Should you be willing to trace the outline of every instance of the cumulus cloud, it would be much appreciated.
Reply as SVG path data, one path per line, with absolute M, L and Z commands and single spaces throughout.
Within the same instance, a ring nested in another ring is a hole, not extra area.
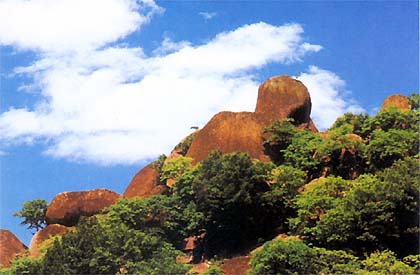
M 24 49 L 39 50 L 50 53 L 79 50 L 87 50 L 99 47 L 123 37 L 136 30 L 141 26 L 149 21 L 153 14 L 163 10 L 152 1 L 146 0 L 141 1 L 129 0 L 52 0 L 1 0 L 0 5 L 0 17 L 2 22 L 0 26 L 0 44 L 9 45 Z
M 108 165 L 113 164 L 131 164 L 169 152 L 174 145 L 191 131 L 190 126 L 202 126 L 217 112 L 222 110 L 241 111 L 254 109 L 257 94 L 258 82 L 253 74 L 255 70 L 273 62 L 287 64 L 300 61 L 306 54 L 319 51 L 321 46 L 306 43 L 302 37 L 303 29 L 297 24 L 274 26 L 264 23 L 256 23 L 218 34 L 205 44 L 194 45 L 188 41 L 176 42 L 166 39 L 153 55 L 147 56 L 140 47 L 106 46 L 98 49 L 94 47 L 125 35 L 135 27 L 120 28 L 116 34 L 93 39 L 89 43 L 81 39 L 76 51 L 56 51 L 54 41 L 40 46 L 16 35 L 17 46 L 29 49 L 38 48 L 46 54 L 29 66 L 16 68 L 15 73 L 32 76 L 41 93 L 42 99 L 30 109 L 10 109 L 0 115 L 0 139 L 18 143 L 31 139 L 42 140 L 48 145 L 45 154 L 55 157 Z M 131 18 L 145 18 L 149 15 L 141 15 L 137 7 L 128 1 L 119 1 L 126 4 L 126 10 L 140 14 Z M 1 40 L 3 44 L 10 44 L 9 40 Z M 133 23 L 146 22 L 133 19 Z M 150 7 L 158 8 L 148 2 Z
M 308 72 L 302 73 L 298 76 L 296 78 L 304 83 L 311 95 L 312 107 L 311 117 L 314 121 L 316 126 L 321 130 L 324 130 L 330 127 L 336 119 L 338 117 L 344 114 L 345 112 L 360 113 L 365 111 L 355 100 L 351 98 L 351 93 L 345 89 L 346 83 L 336 74 L 330 71 L 321 69 L 315 66 L 310 66 Z

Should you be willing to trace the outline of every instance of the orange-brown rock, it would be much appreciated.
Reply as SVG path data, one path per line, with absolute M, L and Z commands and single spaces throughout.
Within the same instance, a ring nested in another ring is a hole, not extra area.
M 309 94 L 305 86 L 299 81 L 286 76 L 268 78 L 260 87 L 258 93 L 258 97 L 255 112 L 222 112 L 215 115 L 197 134 L 188 151 L 187 156 L 193 158 L 195 164 L 205 158 L 212 150 L 218 150 L 223 153 L 242 152 L 248 153 L 252 159 L 253 158 L 265 161 L 269 160 L 268 156 L 264 154 L 262 135 L 263 130 L 273 122 L 277 120 L 283 120 L 287 118 L 293 118 L 298 126 L 316 131 L 318 131 L 310 118 L 311 102 Z
M 245 256 L 240 256 L 229 259 L 224 260 L 222 266 L 221 264 L 221 269 L 222 269 L 225 275 L 246 275 L 248 270 L 251 268 L 250 263 L 251 256 L 247 255 Z
M 267 161 L 270 159 L 264 153 L 264 149 L 262 145 L 262 132 L 266 125 L 266 124 L 262 118 L 254 113 L 248 112 L 242 112 L 238 113 L 230 112 L 221 112 L 214 116 L 197 135 L 195 139 L 192 143 L 186 156 L 193 158 L 194 163 L 198 162 L 206 158 L 209 153 L 214 150 L 218 150 L 223 153 L 240 152 L 246 152 L 253 158 Z
M 311 105 L 311 101 L 309 93 L 306 87 L 298 80 L 285 76 L 279 76 L 267 79 L 264 83 L 260 85 L 258 92 L 258 97 L 255 112 L 267 121 L 283 120 L 286 118 L 293 118 L 297 125 L 309 123 L 310 119 Z
M 166 190 L 166 186 L 159 184 L 159 173 L 153 168 L 151 164 L 150 164 L 139 171 L 133 178 L 126 189 L 123 195 L 126 198 L 139 197 L 143 198 L 148 197 L 155 195 L 160 194 L 165 190 Z
M 25 245 L 12 233 L 8 230 L 0 229 L 0 265 L 4 267 L 10 267 L 10 261 L 14 259 L 18 254 L 23 253 L 26 249 Z
M 48 207 L 46 214 L 46 218 L 47 224 L 61 224 L 67 226 L 75 226 L 81 216 L 91 216 L 100 213 L 101 210 L 115 203 L 120 196 L 116 193 L 112 191 L 104 189 L 95 189 L 95 190 L 75 192 L 64 192 L 56 195 Z
M 407 97 L 403 95 L 397 94 L 396 94 L 388 97 L 384 100 L 380 109 L 382 111 L 388 109 L 392 107 L 401 110 L 411 110 L 411 106 L 410 105 Z
M 58 224 L 52 224 L 48 225 L 44 228 L 40 230 L 33 236 L 29 245 L 29 255 L 33 257 L 39 256 L 40 255 L 40 251 L 39 251 L 41 244 L 52 237 L 56 236 L 60 236 L 68 231 L 73 228 L 72 227 L 68 227 Z

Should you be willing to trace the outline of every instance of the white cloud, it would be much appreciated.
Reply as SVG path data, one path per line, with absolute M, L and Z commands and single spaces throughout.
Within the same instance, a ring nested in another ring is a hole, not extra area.
M 53 157 L 104 164 L 131 164 L 169 152 L 176 143 L 191 131 L 190 126 L 197 125 L 202 126 L 217 112 L 222 110 L 241 111 L 254 109 L 259 84 L 253 74 L 255 69 L 274 62 L 285 64 L 300 61 L 306 54 L 319 51 L 321 46 L 308 44 L 302 39 L 303 29 L 297 24 L 274 26 L 264 23 L 246 25 L 232 31 L 221 33 L 204 45 L 192 45 L 189 41 L 176 42 L 166 39 L 153 56 L 146 56 L 141 48 L 107 47 L 106 43 L 128 34 L 136 28 L 130 23 L 111 34 L 87 39 L 79 38 L 77 51 L 57 51 L 56 47 L 68 48 L 53 39 L 49 42 L 41 45 L 34 42 L 24 34 L 15 36 L 14 46 L 42 49 L 41 58 L 29 66 L 16 68 L 16 73 L 32 76 L 35 84 L 41 92 L 42 100 L 30 109 L 12 109 L 0 114 L 0 138 L 8 142 L 22 142 L 33 139 L 46 141 L 48 147 L 44 153 Z M 147 18 L 147 15 L 135 15 L 138 9 L 132 8 L 132 2 L 122 1 L 126 6 L 120 11 L 127 11 L 128 21 L 140 23 L 145 22 L 134 18 Z M 12 43 L 2 38 L 1 43 L 6 44 Z M 106 45 L 100 49 L 93 49 L 98 45 Z
M 148 22 L 154 13 L 162 11 L 153 1 L 114 0 L 14 0 L 1 0 L 0 5 L 0 44 L 13 46 L 23 49 L 39 50 L 50 53 L 79 50 L 87 50 L 96 48 L 117 40 L 136 30 L 142 25 Z
M 351 94 L 345 88 L 346 83 L 336 74 L 330 71 L 321 69 L 315 66 L 310 66 L 308 72 L 301 74 L 296 78 L 304 83 L 311 95 L 312 107 L 311 117 L 314 121 L 316 126 L 321 130 L 324 130 L 330 127 L 337 118 L 346 112 L 359 113 L 364 112 L 364 109 L 358 105 L 356 101 L 350 98 Z
M 217 13 L 213 12 L 199 12 L 199 15 L 203 17 L 206 21 L 211 19 L 217 15 Z

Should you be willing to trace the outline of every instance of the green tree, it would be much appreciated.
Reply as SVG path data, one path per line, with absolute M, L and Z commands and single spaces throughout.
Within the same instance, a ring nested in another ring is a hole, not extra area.
M 261 250 L 257 251 L 253 256 L 250 263 L 252 268 L 248 273 L 250 275 L 261 275 L 284 274 L 293 274 L 297 275 L 304 274 L 315 274 L 317 271 L 313 260 L 316 256 L 316 253 L 308 246 L 300 240 L 293 238 L 283 240 L 274 240 L 264 244 Z
M 361 261 L 362 268 L 359 270 L 355 270 L 354 274 L 361 275 L 369 275 L 392 274 L 405 274 L 409 275 L 411 274 L 415 274 L 415 268 L 412 267 L 397 259 L 395 253 L 386 249 L 385 251 L 377 251 L 371 254 L 365 260 Z
M 263 144 L 265 153 L 270 157 L 272 161 L 278 165 L 284 162 L 284 151 L 292 142 L 293 137 L 295 136 L 298 131 L 296 127 L 293 123 L 293 119 L 288 119 L 281 121 L 277 121 L 272 124 L 268 127 L 264 129 L 263 134 Z
M 46 201 L 41 199 L 38 199 L 24 202 L 22 206 L 22 210 L 13 214 L 18 217 L 23 218 L 21 225 L 28 225 L 27 229 L 34 229 L 37 231 L 43 228 L 46 223 L 45 217 L 48 205 Z
M 411 94 L 408 98 L 409 104 L 411 105 L 411 109 L 414 110 L 418 110 L 420 105 L 420 97 L 419 93 L 415 93 Z
M 147 232 L 134 228 L 123 222 L 115 223 L 115 219 L 109 220 L 106 216 L 98 219 L 94 217 L 82 219 L 78 225 L 77 230 L 69 232 L 63 236 L 61 240 L 56 240 L 54 244 L 46 253 L 43 263 L 43 272 L 46 274 L 114 274 L 118 273 L 139 274 L 183 274 L 188 270 L 188 266 L 176 263 L 176 257 L 182 253 L 174 249 L 172 245 L 164 240 L 159 233 Z
M 174 158 L 166 161 L 163 165 L 161 169 L 160 178 L 160 182 L 164 182 L 168 179 L 175 179 L 185 173 L 187 169 L 191 168 L 192 164 L 192 158 L 181 156 Z
M 261 215 L 261 209 L 259 206 L 259 195 L 268 190 L 269 186 L 264 179 L 258 172 L 261 168 L 253 163 L 249 156 L 243 153 L 235 153 L 223 155 L 216 151 L 209 154 L 207 158 L 202 161 L 193 180 L 192 185 L 198 210 L 203 213 L 204 221 L 204 227 L 206 231 L 206 241 L 209 246 L 208 252 L 211 253 L 216 249 L 224 248 L 229 249 L 237 248 L 246 241 L 254 240 L 264 230 L 260 228 L 259 218 L 265 215 Z

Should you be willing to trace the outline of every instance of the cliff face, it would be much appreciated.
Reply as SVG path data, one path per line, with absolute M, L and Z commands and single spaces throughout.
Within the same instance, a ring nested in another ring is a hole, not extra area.
M 202 161 L 212 150 L 219 150 L 223 153 L 229 153 L 238 151 L 247 153 L 253 158 L 265 161 L 269 161 L 269 157 L 264 154 L 264 149 L 262 145 L 262 133 L 265 127 L 269 126 L 273 122 L 277 120 L 283 120 L 287 118 L 293 118 L 297 126 L 317 131 L 315 126 L 310 118 L 311 105 L 311 101 L 309 93 L 306 87 L 299 81 L 286 76 L 271 77 L 259 86 L 258 97 L 255 112 L 222 112 L 215 115 L 197 134 L 188 151 L 187 156 L 193 158 L 195 163 Z

